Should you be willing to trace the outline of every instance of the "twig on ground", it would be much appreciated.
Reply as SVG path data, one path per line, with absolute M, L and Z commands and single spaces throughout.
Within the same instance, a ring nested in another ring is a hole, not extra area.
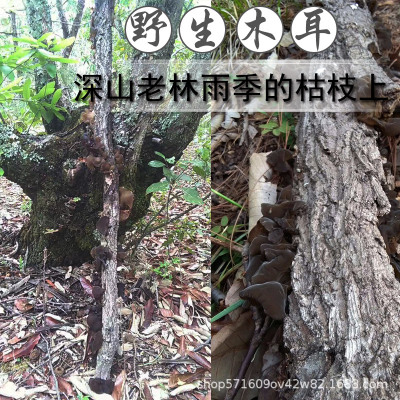
M 44 336 L 43 333 L 41 336 L 44 341 L 45 341 L 46 345 L 47 352 L 49 359 L 49 365 L 54 381 L 55 388 L 57 395 L 57 399 L 60 400 L 61 400 L 60 394 L 59 390 L 57 377 L 53 368 L 51 356 L 51 348 L 47 340 Z

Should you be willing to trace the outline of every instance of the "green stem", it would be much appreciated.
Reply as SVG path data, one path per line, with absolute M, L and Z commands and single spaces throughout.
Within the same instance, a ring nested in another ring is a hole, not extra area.
M 241 209 L 244 209 L 244 207 L 238 203 L 231 199 L 227 197 L 221 193 L 211 188 L 211 191 L 215 194 L 227 201 Z
M 244 304 L 245 300 L 239 300 L 221 312 L 216 315 L 212 318 L 211 319 L 211 323 L 215 322 L 231 312 L 242 306 Z

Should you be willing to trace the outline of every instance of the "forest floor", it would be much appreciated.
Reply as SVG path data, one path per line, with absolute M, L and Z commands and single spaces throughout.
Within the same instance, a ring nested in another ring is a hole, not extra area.
M 210 268 L 209 214 L 210 204 L 206 203 L 193 210 L 186 216 L 145 238 L 133 259 L 126 261 L 119 271 L 120 281 L 125 285 L 119 299 L 121 348 L 112 371 L 114 378 L 118 375 L 112 399 L 180 399 L 206 400 L 212 398 L 208 386 L 211 368 L 210 357 L 210 319 L 211 309 L 209 280 Z M 89 307 L 95 302 L 84 289 L 90 281 L 90 270 L 85 265 L 77 267 L 64 265 L 39 270 L 25 270 L 23 258 L 16 255 L 18 234 L 23 224 L 29 217 L 30 201 L 18 186 L 0 177 L 0 400 L 26 398 L 57 399 L 57 385 L 62 398 L 93 399 L 111 399 L 109 395 L 97 395 L 91 392 L 87 380 L 94 375 L 95 361 L 87 353 L 86 343 L 88 334 L 86 319 Z M 177 201 L 172 203 L 168 211 L 169 217 L 181 214 L 189 206 Z M 209 186 L 205 184 L 199 189 L 203 195 L 209 193 Z M 185 157 L 192 158 L 194 149 L 189 147 Z M 166 218 L 162 212 L 158 218 Z M 168 246 L 162 245 L 168 240 Z

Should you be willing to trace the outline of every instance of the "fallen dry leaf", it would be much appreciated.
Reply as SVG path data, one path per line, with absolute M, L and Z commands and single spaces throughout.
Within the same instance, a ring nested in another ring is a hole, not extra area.
M 190 351 L 186 351 L 187 355 L 191 358 L 197 363 L 202 366 L 209 371 L 211 371 L 211 363 L 204 357 L 201 354 Z
M 166 318 L 174 317 L 172 316 L 174 315 L 172 311 L 167 309 L 161 309 L 159 310 L 162 316 Z
M 87 279 L 83 277 L 81 277 L 80 280 L 80 282 L 82 286 L 85 291 L 89 296 L 93 297 L 92 291 L 93 287 L 90 281 Z
M 200 381 L 196 381 L 196 382 L 189 384 L 183 385 L 177 388 L 170 392 L 170 395 L 171 397 L 176 396 L 183 393 L 194 390 L 198 388 L 201 382 Z
M 29 355 L 35 346 L 36 346 L 40 339 L 40 335 L 36 334 L 37 335 L 32 336 L 21 348 L 14 350 L 10 353 L 3 355 L 2 362 L 7 362 L 23 356 Z
M 204 368 L 199 368 L 196 372 L 192 373 L 186 373 L 182 374 L 176 373 L 172 373 L 169 378 L 168 387 L 172 389 L 178 386 L 182 386 L 183 384 L 187 384 L 200 379 L 203 377 L 206 371 Z
M 14 399 L 23 399 L 28 398 L 32 396 L 37 393 L 42 393 L 47 391 L 50 389 L 45 385 L 37 386 L 37 387 L 29 389 L 22 387 L 18 388 L 18 387 L 14 382 L 8 381 L 0 388 L 0 396 L 3 396 Z
M 125 370 L 122 370 L 121 372 L 116 379 L 114 389 L 112 395 L 113 399 L 116 400 L 121 400 L 123 395 L 124 386 L 126 381 L 127 376 Z
M 68 396 L 73 396 L 74 393 L 72 385 L 62 377 L 57 377 L 58 388 L 60 392 L 65 394 Z M 51 376 L 50 377 L 51 388 L 54 390 L 56 389 L 54 378 L 55 377 Z
M 150 298 L 144 307 L 145 315 L 145 319 L 143 325 L 141 326 L 145 329 L 149 327 L 151 323 L 155 307 L 154 308 L 154 303 L 152 298 Z
M 14 303 L 14 304 L 19 311 L 24 312 L 30 311 L 33 307 L 33 305 L 29 303 L 29 300 L 24 298 L 22 299 L 16 299 Z
M 154 400 L 152 393 L 147 381 L 144 381 L 143 384 L 144 385 L 143 389 L 146 400 Z

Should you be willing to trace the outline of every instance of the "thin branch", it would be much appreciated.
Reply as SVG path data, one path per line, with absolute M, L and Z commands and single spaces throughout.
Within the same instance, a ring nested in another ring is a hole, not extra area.
M 211 242 L 226 248 L 229 249 L 230 249 L 239 253 L 242 253 L 244 247 L 237 244 L 236 244 L 232 241 L 227 242 L 217 238 L 213 237 L 211 237 Z
M 47 340 L 44 336 L 43 333 L 41 336 L 44 341 L 45 341 L 46 345 L 47 352 L 49 359 L 49 366 L 53 377 L 55 389 L 57 394 L 57 399 L 60 400 L 61 400 L 60 394 L 57 377 L 54 370 L 52 363 L 51 354 L 51 348 Z
M 64 39 L 68 38 L 69 36 L 69 32 L 67 20 L 65 16 L 64 10 L 62 5 L 61 0 L 56 0 L 56 5 L 59 17 L 61 24 Z
M 237 376 L 234 380 L 235 384 L 228 391 L 225 397 L 225 400 L 233 400 L 240 389 L 243 383 L 244 378 L 249 366 L 253 359 L 256 353 L 266 334 L 271 327 L 274 322 L 270 317 L 266 317 L 263 324 L 261 330 L 258 326 L 256 319 L 256 328 L 254 333 L 247 353 L 241 365 L 239 372 Z
M 83 12 L 85 5 L 85 0 L 78 0 L 77 8 L 77 12 L 70 32 L 70 36 L 72 37 L 76 37 L 80 28 L 82 19 Z M 70 55 L 74 44 L 70 45 L 72 46 L 69 46 L 64 50 L 63 55 L 64 58 L 68 58 Z
M 1 112 L 0 113 L 0 118 L 3 124 L 6 125 L 6 122 Z
M 174 216 L 174 217 L 169 220 L 163 222 L 158 225 L 147 230 L 144 230 L 140 237 L 137 241 L 133 250 L 133 253 L 135 253 L 141 241 L 148 235 L 157 230 L 162 228 L 167 225 L 184 216 L 194 209 L 198 207 L 200 205 L 196 204 L 195 204 L 183 212 Z M 205 201 L 208 198 L 210 197 L 211 193 L 210 193 L 201 200 Z

